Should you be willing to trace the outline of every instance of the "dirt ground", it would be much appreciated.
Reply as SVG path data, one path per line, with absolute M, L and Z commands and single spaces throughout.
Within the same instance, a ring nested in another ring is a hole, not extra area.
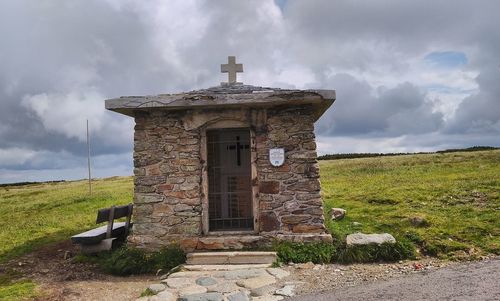
M 61 243 L 44 247 L 32 253 L 18 258 L 0 266 L 0 272 L 8 269 L 12 269 L 23 274 L 24 278 L 31 279 L 39 285 L 40 295 L 36 300 L 40 301 L 73 300 L 135 300 L 151 283 L 158 283 L 159 277 L 154 275 L 119 277 L 104 274 L 94 265 L 90 263 L 79 263 L 72 260 L 73 256 L 78 253 L 77 249 L 69 240 Z M 296 285 L 296 293 L 303 295 L 336 289 L 363 286 L 373 283 L 383 282 L 413 274 L 423 274 L 460 264 L 456 262 L 443 261 L 433 258 L 422 258 L 415 261 L 403 261 L 396 263 L 385 263 L 342 265 L 337 264 L 317 265 L 310 263 L 288 265 L 283 268 L 291 273 L 285 280 Z
M 72 245 L 70 241 L 66 241 L 61 243 L 44 247 L 32 253 L 25 255 L 0 266 L 0 269 L 12 269 L 24 275 L 23 278 L 31 279 L 39 285 L 40 295 L 36 300 L 38 301 L 79 300 L 136 300 L 148 285 L 157 281 L 157 277 L 153 275 L 124 277 L 119 277 L 103 274 L 95 265 L 87 263 L 76 263 L 70 258 L 79 252 L 76 247 Z

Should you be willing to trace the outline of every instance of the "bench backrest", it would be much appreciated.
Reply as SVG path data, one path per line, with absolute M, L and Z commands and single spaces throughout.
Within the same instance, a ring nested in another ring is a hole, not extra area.
M 133 210 L 133 205 L 131 204 L 121 206 L 113 206 L 109 208 L 99 209 L 97 215 L 96 224 L 98 224 L 106 221 L 108 222 L 107 229 L 106 238 L 110 238 L 113 227 L 114 220 L 119 218 L 126 217 L 125 234 L 127 236 L 130 225 L 131 218 Z

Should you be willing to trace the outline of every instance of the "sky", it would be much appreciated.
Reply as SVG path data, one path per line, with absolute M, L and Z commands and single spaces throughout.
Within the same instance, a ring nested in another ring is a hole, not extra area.
M 133 119 L 104 109 L 104 100 L 125 95 L 147 95 L 182 92 L 215 86 L 228 78 L 220 72 L 220 64 L 227 62 L 227 55 L 235 55 L 245 69 L 238 79 L 246 84 L 296 89 L 335 89 L 338 99 L 316 124 L 315 130 L 319 154 L 354 152 L 418 152 L 479 145 L 500 146 L 500 1 L 424 0 L 308 0 L 201 1 L 189 0 L 74 0 L 0 0 L 0 183 L 85 178 L 87 173 L 86 120 L 90 123 L 92 164 L 94 177 L 132 175 Z

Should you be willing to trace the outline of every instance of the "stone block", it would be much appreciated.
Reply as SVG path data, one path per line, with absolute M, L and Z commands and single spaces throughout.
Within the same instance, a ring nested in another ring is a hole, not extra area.
M 282 223 L 287 224 L 298 224 L 306 221 L 312 217 L 309 215 L 288 215 L 281 217 L 281 219 Z
M 318 225 L 303 224 L 300 224 L 293 226 L 292 232 L 297 233 L 322 233 L 325 231 L 325 227 L 322 224 Z
M 318 216 L 323 216 L 323 208 L 321 207 L 310 207 L 304 210 L 305 215 L 306 214 Z
M 311 192 L 315 192 L 320 190 L 320 182 L 317 180 L 310 179 L 312 180 L 307 180 L 299 181 L 298 183 L 287 186 L 287 190 L 298 191 Z
M 279 193 L 280 186 L 280 182 L 276 181 L 263 181 L 259 183 L 259 191 L 260 193 L 271 194 L 275 194 Z
M 180 240 L 179 244 L 182 249 L 187 251 L 191 251 L 195 249 L 197 247 L 199 239 L 198 237 L 192 237 L 188 238 L 185 238 L 181 240 Z
M 163 196 L 158 194 L 152 193 L 144 194 L 146 193 L 135 193 L 134 198 L 134 203 L 138 204 L 149 203 L 155 203 L 162 202 L 163 200 Z
M 341 208 L 331 208 L 331 211 L 330 209 L 329 214 L 332 220 L 340 220 L 344 218 L 346 214 L 346 210 Z
M 172 205 L 162 202 L 160 203 L 155 203 L 152 205 L 152 209 L 150 214 L 153 216 L 167 216 L 171 215 L 174 211 L 172 207 Z
M 157 190 L 160 193 L 171 191 L 175 188 L 174 184 L 159 184 Z
M 394 237 L 390 234 L 386 233 L 380 234 L 371 234 L 355 233 L 353 234 L 347 235 L 346 240 L 346 244 L 349 246 L 356 245 L 360 245 L 377 244 L 379 245 L 383 243 L 395 243 L 396 241 Z
M 224 244 L 224 242 L 220 239 L 207 238 L 201 237 L 198 241 L 198 243 L 196 247 L 196 249 L 203 250 L 210 250 L 225 249 Z M 200 263 L 203 264 L 205 263 Z
M 279 230 L 280 224 L 278 219 L 276 215 L 273 211 L 261 211 L 260 214 L 260 225 L 261 231 L 267 232 Z

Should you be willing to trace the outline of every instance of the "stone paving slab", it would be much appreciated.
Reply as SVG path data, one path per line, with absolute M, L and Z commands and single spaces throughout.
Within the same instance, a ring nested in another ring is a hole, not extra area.
M 178 289 L 195 284 L 194 280 L 193 279 L 195 278 L 167 278 L 167 279 L 160 281 L 165 284 L 170 288 L 174 289 Z
M 244 287 L 251 290 L 272 284 L 276 283 L 276 279 L 274 276 L 268 275 L 264 275 L 260 276 L 241 280 L 237 280 L 236 284 L 242 287 Z
M 226 282 L 219 283 L 213 286 L 207 287 L 208 291 L 211 292 L 229 293 L 234 292 L 238 292 L 240 288 L 235 282 Z
M 214 292 L 210 293 L 194 294 L 179 297 L 178 301 L 222 301 L 224 300 L 224 296 L 220 293 Z
M 196 284 L 185 287 L 181 288 L 178 292 L 179 296 L 184 296 L 196 294 L 203 294 L 207 292 L 207 288 Z
M 170 275 L 159 284 L 152 284 L 157 290 L 164 289 L 154 296 L 140 298 L 139 301 L 172 301 L 176 300 L 197 301 L 223 301 L 227 300 L 232 301 L 272 301 L 281 300 L 286 296 L 294 296 L 295 285 L 290 283 L 286 282 L 286 278 L 290 273 L 280 268 L 271 268 L 267 265 L 258 265 L 240 265 L 238 269 L 234 269 L 233 265 L 219 266 L 215 269 L 207 270 L 199 266 L 192 270 L 188 264 L 182 271 Z
M 266 269 L 248 269 L 246 270 L 242 270 L 228 271 L 223 273 L 222 276 L 225 279 L 229 280 L 246 279 L 253 278 L 261 276 L 267 276 L 269 275 Z M 217 277 L 217 274 L 213 276 Z

